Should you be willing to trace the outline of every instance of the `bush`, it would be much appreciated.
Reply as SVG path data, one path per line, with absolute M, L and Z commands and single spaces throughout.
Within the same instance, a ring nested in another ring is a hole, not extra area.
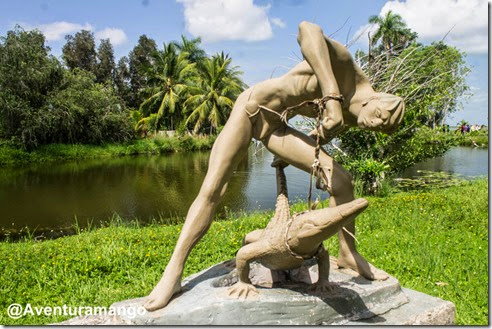
M 49 48 L 44 45 L 44 36 L 38 31 L 27 32 L 18 27 L 0 40 L 0 137 L 17 142 L 26 149 L 32 149 L 42 144 L 55 143 L 83 143 L 100 144 L 104 142 L 119 142 L 131 139 L 134 135 L 128 111 L 122 106 L 111 85 L 95 84 L 96 77 L 92 74 L 78 69 L 71 71 L 64 69 L 55 57 L 49 55 Z
M 442 155 L 452 146 L 456 144 L 453 138 L 447 134 L 431 128 L 439 125 L 449 113 L 456 111 L 460 106 L 459 101 L 461 96 L 466 95 L 468 88 L 466 84 L 465 77 L 469 70 L 464 63 L 464 54 L 453 47 L 438 43 L 427 46 L 414 44 L 388 59 L 384 53 L 371 59 L 358 58 L 375 89 L 403 97 L 405 104 L 405 115 L 397 130 L 390 135 L 379 132 L 356 129 L 350 129 L 339 136 L 341 143 L 340 148 L 344 151 L 334 154 L 335 159 L 343 166 L 347 166 L 353 175 L 363 181 L 364 190 L 371 193 L 377 193 L 381 186 L 382 177 L 387 177 L 426 159 Z

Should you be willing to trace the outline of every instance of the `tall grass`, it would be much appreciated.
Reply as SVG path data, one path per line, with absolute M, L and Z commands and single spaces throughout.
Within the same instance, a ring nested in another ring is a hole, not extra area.
M 357 226 L 358 249 L 370 262 L 399 279 L 403 286 L 451 301 L 457 306 L 457 324 L 476 325 L 488 324 L 488 180 L 481 179 L 456 186 L 422 192 L 404 192 L 384 197 L 370 197 L 368 209 L 358 217 Z M 0 243 L 0 320 L 0 324 L 45 324 L 65 320 L 60 316 L 49 317 L 29 316 L 15 320 L 6 316 L 6 309 L 11 303 L 30 304 L 34 306 L 108 306 L 116 301 L 147 295 L 159 279 L 170 257 L 181 229 L 181 224 L 160 225 L 156 223 L 140 228 L 137 222 L 125 223 L 115 217 L 106 227 L 81 231 L 76 235 L 40 242 L 26 238 L 22 241 Z M 233 257 L 240 247 L 243 236 L 254 229 L 265 227 L 272 212 L 229 215 L 225 220 L 214 222 L 209 231 L 191 253 L 184 272 L 186 276 Z M 330 254 L 337 255 L 337 240 L 333 238 L 325 242 Z M 293 210 L 299 212 L 307 207 L 301 203 L 293 205 Z
M 456 145 L 462 146 L 479 147 L 488 147 L 488 142 L 489 138 L 488 134 L 488 130 L 479 130 L 471 132 L 462 134 L 455 132 L 451 132 L 448 134 L 452 135 L 456 142 Z
M 217 136 L 199 137 L 184 136 L 186 137 L 157 137 L 134 140 L 126 143 L 118 144 L 92 145 L 75 144 L 71 145 L 67 144 L 52 144 L 41 146 L 35 150 L 29 152 L 8 143 L 0 143 L 0 166 L 6 167 L 27 165 L 33 163 L 44 163 L 64 161 L 70 161 L 109 157 L 114 157 L 143 154 L 148 155 L 176 152 L 206 150 L 211 148 Z

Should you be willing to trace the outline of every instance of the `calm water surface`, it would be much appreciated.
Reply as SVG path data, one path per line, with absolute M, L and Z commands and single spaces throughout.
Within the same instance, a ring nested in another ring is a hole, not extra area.
M 404 171 L 401 176 L 406 177 L 419 176 L 418 170 L 439 171 L 462 175 L 466 178 L 475 178 L 473 177 L 488 175 L 488 149 L 484 149 L 467 147 L 456 147 L 451 149 L 443 156 L 431 159 L 416 165 Z
M 183 217 L 197 194 L 208 167 L 208 152 L 143 157 L 145 156 L 84 161 L 79 163 L 55 164 L 36 166 L 19 169 L 0 169 L 0 227 L 7 229 L 17 229 L 27 226 L 32 229 L 58 229 L 73 226 L 76 217 L 79 223 L 83 224 L 91 221 L 95 224 L 106 220 L 116 213 L 126 219 L 138 219 L 145 222 L 153 218 Z M 240 163 L 229 184 L 228 190 L 218 210 L 219 215 L 227 208 L 233 211 L 263 209 L 274 209 L 276 193 L 275 170 L 269 166 L 274 156 L 264 149 L 258 150 L 251 146 L 247 157 Z M 476 149 L 459 147 L 451 150 L 442 157 L 430 160 L 404 172 L 405 177 L 415 175 L 417 169 L 452 172 L 468 176 L 488 175 L 488 149 Z M 306 199 L 309 182 L 309 175 L 290 166 L 286 170 L 290 200 Z

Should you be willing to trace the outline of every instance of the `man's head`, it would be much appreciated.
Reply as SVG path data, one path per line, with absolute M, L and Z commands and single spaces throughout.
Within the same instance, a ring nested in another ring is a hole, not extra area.
M 358 118 L 357 123 L 360 128 L 387 133 L 391 133 L 395 131 L 397 127 L 402 120 L 404 115 L 405 106 L 402 98 L 397 96 L 385 93 L 376 93 L 363 103 Z

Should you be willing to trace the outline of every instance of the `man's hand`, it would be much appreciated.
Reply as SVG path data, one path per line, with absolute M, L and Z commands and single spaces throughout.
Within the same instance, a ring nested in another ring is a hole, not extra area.
M 321 137 L 327 141 L 335 136 L 339 133 L 344 129 L 344 123 L 341 106 L 337 100 L 328 100 L 325 104 L 325 110 L 324 108 L 323 118 L 321 122 Z

